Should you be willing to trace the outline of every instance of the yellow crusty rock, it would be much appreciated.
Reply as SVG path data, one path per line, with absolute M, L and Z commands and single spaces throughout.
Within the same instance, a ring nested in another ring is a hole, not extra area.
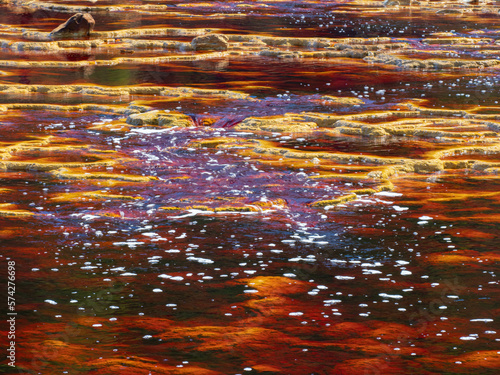
M 174 206 L 164 206 L 159 208 L 162 210 L 169 211 L 179 211 L 184 209 L 182 207 Z
M 226 51 L 228 48 L 228 37 L 222 34 L 208 34 L 206 35 L 198 36 L 193 39 L 191 45 L 195 51 Z
M 160 115 L 160 114 L 165 113 L 164 112 L 157 110 L 153 110 L 155 111 L 151 111 L 143 113 L 133 114 L 129 115 L 126 121 L 128 124 L 135 125 L 158 125 L 158 119 Z
M 115 194 L 111 194 L 105 191 L 91 191 L 87 192 L 83 192 L 63 193 L 53 197 L 51 199 L 55 201 L 68 201 L 66 202 L 75 201 L 82 201 L 105 200 L 142 200 L 142 197 L 137 197 L 122 195 Z
M 381 137 L 389 135 L 386 130 L 379 126 L 375 125 L 365 125 L 361 127 L 361 133 L 363 136 L 372 137 Z
M 147 112 L 129 115 L 126 121 L 128 124 L 135 125 L 153 125 L 165 127 L 172 127 L 176 126 L 181 127 L 189 127 L 194 125 L 193 121 L 188 115 L 177 113 L 173 113 L 157 110 Z
M 155 65 L 172 61 L 197 61 L 224 57 L 229 55 L 229 53 L 225 51 L 221 51 L 209 52 L 211 51 L 195 54 L 167 54 L 159 56 L 149 57 L 116 57 L 104 60 L 87 60 L 73 61 L 51 60 L 11 60 L 13 59 L 0 60 L 0 66 L 7 67 L 30 68 L 57 68 L 61 69 L 72 68 L 79 68 L 99 66 L 106 66 L 106 67 L 124 64 L 130 65 L 143 64 L 150 64 Z
M 357 197 L 356 193 L 352 193 L 350 194 L 344 195 L 338 198 L 333 199 L 329 200 L 321 200 L 311 203 L 311 207 L 320 207 L 333 206 L 351 201 L 356 199 Z
M 269 46 L 300 47 L 319 48 L 326 47 L 332 45 L 333 40 L 324 38 L 309 38 L 287 37 L 262 37 L 261 39 L 265 44 Z
M 323 100 L 329 105 L 344 106 L 356 106 L 364 104 L 364 100 L 354 97 L 339 97 L 327 95 L 325 95 L 320 98 Z
M 404 171 L 411 172 L 419 173 L 438 172 L 444 170 L 444 161 L 437 159 L 432 159 L 428 160 L 410 160 L 406 161 L 406 162 L 402 168 Z
M 307 122 L 312 122 L 316 123 L 319 127 L 331 128 L 336 127 L 336 123 L 341 117 L 341 116 L 330 114 L 318 113 L 309 112 L 301 114 L 302 119 Z
M 362 129 L 358 127 L 339 127 L 338 130 L 341 134 L 350 135 L 362 135 Z
M 13 110 L 36 110 L 59 111 L 92 111 L 110 113 L 116 113 L 121 114 L 127 113 L 131 110 L 126 108 L 122 106 L 117 105 L 113 105 L 95 104 L 87 103 L 76 105 L 63 105 L 44 103 L 10 103 L 0 105 L 0 112 L 4 111 Z
M 371 195 L 377 193 L 377 190 L 370 188 L 366 188 L 364 189 L 359 189 L 351 191 L 353 193 L 357 195 Z
M 216 148 L 220 145 L 227 144 L 233 144 L 235 143 L 235 139 L 225 138 L 213 138 L 215 139 L 210 139 L 195 141 L 190 143 L 190 145 L 194 147 L 205 148 Z
M 21 94 L 41 93 L 46 94 L 67 94 L 90 95 L 118 96 L 129 95 L 149 95 L 184 98 L 195 96 L 208 97 L 208 98 L 221 97 L 232 99 L 241 99 L 254 100 L 247 94 L 240 92 L 228 90 L 210 89 L 203 89 L 187 87 L 146 86 L 122 86 L 116 87 L 92 85 L 40 85 L 12 84 L 0 84 L 0 92 L 4 93 Z M 142 106 L 131 104 L 129 110 L 136 110 L 140 112 L 147 111 L 151 107 Z M 84 110 L 88 107 L 80 107 Z M 88 106 L 91 104 L 81 104 Z
M 259 211 L 256 207 L 246 206 L 220 206 L 222 207 L 217 207 L 213 210 L 216 212 L 259 212 Z
M 493 59 L 471 60 L 449 59 L 431 59 L 425 60 L 406 58 L 406 57 L 380 53 L 372 56 L 371 55 L 364 57 L 365 61 L 372 63 L 386 64 L 393 65 L 406 69 L 440 70 L 457 68 L 458 69 L 479 69 L 497 66 L 500 65 L 500 61 Z
M 0 170 L 36 171 L 50 171 L 62 168 L 76 168 L 89 167 L 106 166 L 114 164 L 115 161 L 111 160 L 105 160 L 94 162 L 48 162 L 43 159 L 38 160 L 30 161 L 4 161 L 0 162 Z
M 0 217 L 17 217 L 21 218 L 24 217 L 28 217 L 34 215 L 32 212 L 25 210 L 17 209 L 15 205 L 14 204 L 6 203 L 1 203 L 0 206 Z
M 378 186 L 377 189 L 379 192 L 384 191 L 390 191 L 394 190 L 394 186 L 392 182 L 390 181 L 388 181 L 383 184 Z
M 136 182 L 141 183 L 147 182 L 158 179 L 154 176 L 144 176 L 125 174 L 112 173 L 98 172 L 88 172 L 81 169 L 71 169 L 61 168 L 50 172 L 58 178 L 62 179 L 85 180 L 90 180 L 94 179 L 101 180 Z
M 489 44 L 493 42 L 493 39 L 485 38 L 474 38 L 452 37 L 447 37 L 443 38 L 426 38 L 422 40 L 422 43 L 429 44 L 452 45 L 458 45 L 479 44 Z
M 304 122 L 300 117 L 286 116 L 283 117 L 279 116 L 275 116 L 271 117 L 261 117 L 263 118 L 250 117 L 244 120 L 235 126 L 235 130 L 255 131 L 280 132 L 307 132 L 317 128 L 317 124 L 313 122 Z
M 316 201 L 310 204 L 311 207 L 319 208 L 320 207 L 334 206 L 351 201 L 357 199 L 358 196 L 363 195 L 371 195 L 381 191 L 388 191 L 393 190 L 394 187 L 391 182 L 388 181 L 386 184 L 380 185 L 374 189 L 372 188 L 359 189 L 351 191 L 349 194 L 346 194 L 337 198 L 329 200 L 322 200 Z
M 158 121 L 158 125 L 164 127 L 189 127 L 194 126 L 193 120 L 192 120 L 190 116 L 182 114 L 170 113 L 168 114 L 159 116 Z

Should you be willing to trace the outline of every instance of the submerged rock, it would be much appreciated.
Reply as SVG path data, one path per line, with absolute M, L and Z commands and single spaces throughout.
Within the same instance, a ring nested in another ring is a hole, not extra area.
M 227 36 L 218 34 L 208 34 L 196 37 L 192 40 L 191 44 L 194 50 L 199 51 L 226 51 L 229 45 Z
M 172 113 L 156 110 L 153 111 L 145 112 L 144 113 L 132 114 L 127 118 L 126 123 L 132 125 L 152 125 L 164 127 L 172 127 L 176 126 L 181 127 L 188 127 L 195 126 L 190 116 L 178 113 Z
M 50 36 L 53 37 L 74 37 L 89 36 L 93 29 L 95 25 L 95 21 L 93 17 L 88 13 L 76 13 L 68 19 L 68 20 L 51 31 Z

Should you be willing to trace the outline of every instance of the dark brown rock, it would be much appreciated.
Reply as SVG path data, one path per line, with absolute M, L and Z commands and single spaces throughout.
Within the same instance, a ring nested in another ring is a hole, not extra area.
M 196 37 L 192 40 L 191 44 L 194 50 L 199 51 L 226 51 L 228 48 L 228 39 L 225 35 L 215 34 L 207 34 L 205 35 Z
M 95 25 L 95 21 L 92 16 L 88 13 L 77 13 L 72 16 L 65 22 L 54 29 L 50 34 L 53 37 L 75 37 L 88 36 L 92 31 Z

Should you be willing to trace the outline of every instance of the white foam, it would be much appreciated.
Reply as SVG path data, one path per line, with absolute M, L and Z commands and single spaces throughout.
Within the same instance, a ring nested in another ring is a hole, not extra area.
M 404 297 L 401 295 L 392 295 L 385 293 L 379 293 L 379 296 L 387 298 L 400 299 Z
M 202 264 L 213 264 L 214 262 L 213 260 L 205 258 L 201 258 L 190 256 L 192 257 L 188 257 L 187 260 L 194 261 L 195 261 Z
M 403 195 L 404 194 L 394 192 L 386 191 L 381 191 L 383 192 L 378 192 L 373 195 L 375 195 L 379 196 L 394 197 L 398 197 Z

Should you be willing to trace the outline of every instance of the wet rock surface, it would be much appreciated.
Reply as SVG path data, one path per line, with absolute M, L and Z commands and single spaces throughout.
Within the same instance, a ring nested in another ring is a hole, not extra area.
M 88 13 L 76 13 L 68 19 L 68 20 L 51 31 L 50 35 L 52 38 L 75 37 L 85 37 L 90 35 L 93 30 L 95 25 L 95 21 L 93 17 Z

